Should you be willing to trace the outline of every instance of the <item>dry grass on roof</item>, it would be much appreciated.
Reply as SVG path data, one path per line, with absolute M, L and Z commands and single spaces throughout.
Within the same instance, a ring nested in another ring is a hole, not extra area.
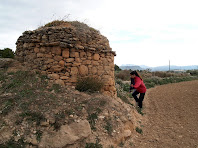
M 49 27 L 57 28 L 61 28 L 66 27 L 75 29 L 74 28 L 80 29 L 87 30 L 88 30 L 96 32 L 100 32 L 99 31 L 91 27 L 90 27 L 86 24 L 82 22 L 76 21 L 69 21 L 59 20 L 56 20 L 52 21 L 48 23 L 43 26 L 42 26 L 37 29 L 41 29 Z

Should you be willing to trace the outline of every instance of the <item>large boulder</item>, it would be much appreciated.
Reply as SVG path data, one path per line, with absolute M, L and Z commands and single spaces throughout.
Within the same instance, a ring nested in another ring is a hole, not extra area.
M 44 132 L 40 143 L 39 146 L 39 147 L 44 148 L 49 148 L 51 147 L 56 148 L 60 148 L 65 146 L 74 144 L 76 141 L 85 139 L 86 138 L 91 134 L 91 130 L 89 122 L 86 120 L 81 120 L 79 123 L 75 122 L 69 125 L 63 125 L 60 130 L 56 132 L 54 131 L 48 132 Z

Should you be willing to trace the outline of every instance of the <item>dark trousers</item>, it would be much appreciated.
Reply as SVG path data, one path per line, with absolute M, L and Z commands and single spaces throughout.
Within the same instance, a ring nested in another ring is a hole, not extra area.
M 142 108 L 142 104 L 144 103 L 142 103 L 144 99 L 145 93 L 140 93 L 139 99 L 137 96 L 139 93 L 140 92 L 135 91 L 132 95 L 134 98 L 137 103 L 138 101 L 138 105 L 141 109 Z

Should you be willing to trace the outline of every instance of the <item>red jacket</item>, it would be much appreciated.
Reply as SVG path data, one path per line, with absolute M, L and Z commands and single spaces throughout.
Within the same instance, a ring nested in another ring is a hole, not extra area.
M 143 84 L 143 80 L 142 80 L 137 76 L 134 78 L 135 84 L 133 87 L 137 90 L 136 91 L 140 93 L 145 93 L 146 91 L 146 87 L 144 83 Z

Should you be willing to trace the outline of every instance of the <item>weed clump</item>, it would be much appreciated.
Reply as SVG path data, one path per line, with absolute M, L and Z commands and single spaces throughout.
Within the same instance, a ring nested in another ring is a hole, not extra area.
M 37 141 L 39 141 L 40 143 L 42 136 L 43 132 L 39 130 L 37 131 L 36 132 L 36 137 Z
M 96 121 L 98 118 L 98 114 L 97 113 L 93 113 L 88 115 L 88 120 L 90 124 L 92 130 L 96 130 L 95 125 Z
M 143 113 L 141 108 L 137 108 L 137 112 L 143 116 L 145 114 Z
M 91 77 L 86 77 L 84 78 L 79 78 L 77 81 L 76 85 L 76 89 L 82 92 L 92 92 L 90 93 L 101 91 L 102 87 L 103 89 L 104 83 L 102 81 L 97 78 Z
M 45 121 L 45 117 L 39 112 L 32 112 L 29 111 L 25 112 L 19 115 L 23 118 L 26 118 L 27 121 L 32 122 L 36 122 L 37 125 L 40 125 L 41 121 Z
M 137 127 L 136 128 L 136 132 L 140 133 L 141 135 L 143 133 L 142 129 L 141 129 Z
M 124 147 L 124 144 L 122 140 L 119 145 L 119 147 Z
M 3 144 L 0 144 L 0 147 L 3 148 L 22 148 L 26 147 L 27 143 L 25 141 L 24 143 L 24 138 L 22 138 L 17 141 L 14 140 L 14 138 L 11 138 L 10 140 Z
M 117 96 L 124 102 L 133 106 L 133 105 L 128 98 L 129 96 L 131 98 L 132 97 L 131 94 L 128 94 L 130 87 L 129 83 L 124 84 L 122 81 L 123 80 L 117 79 L 116 80 L 116 84 L 120 85 L 119 86 L 119 88 L 117 88 Z
M 56 19 L 58 20 L 54 20 L 38 28 L 39 29 L 45 28 L 48 27 L 69 27 L 73 28 L 73 27 L 79 31 L 80 31 L 84 30 L 97 33 L 101 33 L 99 31 L 93 28 L 82 22 L 76 21 L 69 21 L 62 19 Z M 27 33 L 29 32 L 27 31 L 26 31 Z
M 100 140 L 97 136 L 96 141 L 95 143 L 86 143 L 86 144 L 85 148 L 102 148 L 104 147 L 100 144 Z
M 86 143 L 86 144 L 85 148 L 102 148 L 102 145 L 98 143 Z
M 66 24 L 66 22 L 62 20 L 55 20 L 53 21 L 48 23 L 43 26 L 46 27 L 53 27 L 62 25 Z
M 107 131 L 109 135 L 112 135 L 113 129 L 111 122 L 111 119 L 109 119 L 105 118 L 106 125 L 104 127 Z
M 121 71 L 120 71 L 117 73 L 115 75 L 116 78 L 126 81 L 127 80 L 129 80 L 130 75 L 130 71 L 128 70 L 123 70 Z

